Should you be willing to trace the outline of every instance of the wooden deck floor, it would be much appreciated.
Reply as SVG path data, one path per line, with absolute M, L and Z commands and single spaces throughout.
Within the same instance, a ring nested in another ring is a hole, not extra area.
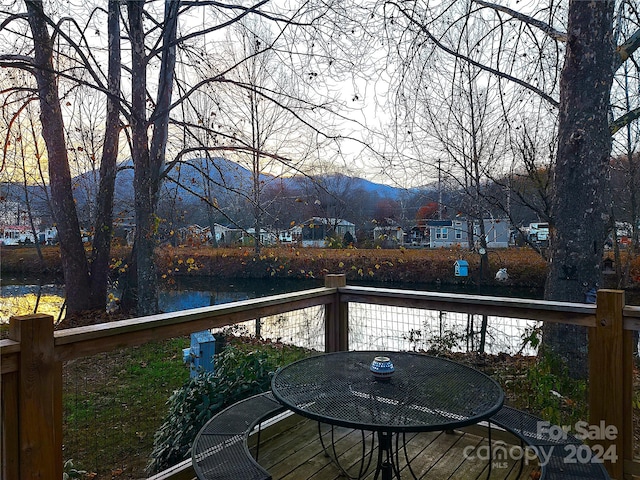
M 317 423 L 294 415 L 282 420 L 262 431 L 258 462 L 271 473 L 274 479 L 301 480 L 307 479 L 320 480 L 345 479 L 336 465 L 324 454 L 318 435 Z M 485 437 L 487 428 L 475 427 L 465 431 L 421 433 L 410 437 L 407 448 L 411 468 L 419 478 L 460 480 L 487 479 L 489 472 L 489 463 L 486 459 L 488 441 Z M 334 432 L 335 443 L 341 465 L 349 467 L 349 473 L 357 473 L 362 455 L 362 432 L 337 427 Z M 520 473 L 520 461 L 506 458 L 504 462 L 493 462 L 490 480 L 511 480 L 536 478 L 535 474 L 531 475 L 537 468 L 537 463 L 526 465 Z M 519 444 L 514 438 L 505 433 L 492 431 L 493 442 L 507 442 L 510 449 L 513 444 Z M 407 469 L 407 462 L 401 452 L 400 465 L 402 478 L 413 478 Z M 331 444 L 330 429 L 322 429 L 326 444 Z M 472 455 L 465 459 L 466 447 L 473 448 Z M 372 468 L 365 479 L 373 480 Z M 368 447 L 372 437 L 367 436 L 365 440 Z

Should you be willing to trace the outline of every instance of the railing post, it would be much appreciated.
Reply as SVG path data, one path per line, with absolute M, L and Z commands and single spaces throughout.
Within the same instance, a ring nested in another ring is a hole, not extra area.
M 329 352 L 344 351 L 348 350 L 348 305 L 340 301 L 340 294 L 336 293 L 333 303 L 326 305 L 325 312 L 325 351 Z M 325 276 L 325 287 L 330 288 L 337 288 L 346 286 L 346 275 L 342 274 L 330 274 Z
M 605 465 L 612 478 L 622 480 L 624 473 L 624 459 L 628 452 L 633 433 L 632 404 L 631 390 L 633 378 L 632 339 L 632 332 L 623 330 L 623 310 L 625 302 L 624 290 L 598 290 L 597 295 L 596 326 L 589 329 L 589 412 L 590 428 L 596 438 L 591 440 L 592 446 L 597 444 L 603 447 Z M 618 457 L 613 461 L 610 454 L 614 454 Z
M 47 479 L 58 480 L 62 478 L 63 471 L 62 458 L 62 373 L 61 363 L 55 360 L 54 348 L 53 317 L 49 315 L 36 314 L 10 317 L 10 339 L 20 343 L 18 382 L 19 470 L 21 479 Z
M 19 430 L 17 414 L 19 409 L 18 396 L 18 372 L 4 373 L 1 377 L 0 392 L 1 436 L 0 441 L 2 462 L 0 462 L 0 479 L 4 480 L 19 479 Z
M 634 426 L 634 410 L 633 403 L 635 388 L 634 390 L 635 340 L 634 331 L 628 330 L 623 330 L 623 410 L 624 420 L 622 434 L 623 454 L 621 458 L 623 465 L 623 473 L 628 470 L 627 461 L 633 462 L 635 456 L 634 449 L 634 444 L 635 438 L 633 424 Z

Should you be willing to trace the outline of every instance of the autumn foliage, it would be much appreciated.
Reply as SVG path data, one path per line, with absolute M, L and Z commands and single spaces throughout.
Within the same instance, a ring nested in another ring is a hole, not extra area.
M 156 250 L 158 271 L 162 279 L 169 281 L 180 276 L 211 276 L 227 278 L 321 278 L 328 273 L 345 273 L 348 280 L 363 280 L 374 282 L 432 283 L 455 284 L 474 282 L 479 278 L 479 255 L 462 248 L 432 249 L 335 249 L 284 247 L 265 247 L 257 257 L 251 247 L 235 248 L 215 248 L 207 246 L 175 247 L 164 246 Z M 543 288 L 548 267 L 542 257 L 530 248 L 517 248 L 489 250 L 490 270 L 488 277 L 491 282 L 499 268 L 506 268 L 509 276 L 508 285 Z M 62 280 L 58 246 L 46 246 L 42 248 L 43 258 L 41 262 L 34 247 L 2 247 L 2 273 L 5 278 L 44 277 Z M 127 259 L 130 252 L 130 247 L 112 247 L 111 272 L 114 279 L 128 269 Z M 638 288 L 640 284 L 640 257 L 632 259 L 630 266 L 630 288 Z M 469 261 L 470 278 L 454 277 L 454 261 L 462 259 Z M 622 263 L 627 262 L 626 252 L 622 252 Z
M 459 248 L 429 250 L 425 249 L 330 249 L 285 247 L 275 248 L 264 248 L 259 256 L 255 256 L 251 248 L 194 248 L 184 247 L 173 248 L 165 247 L 158 251 L 158 270 L 167 278 L 178 275 L 199 275 L 236 278 L 320 278 L 329 273 L 345 273 L 348 280 L 365 280 L 377 282 L 403 282 L 426 283 L 436 282 L 451 284 L 472 281 L 477 276 L 480 263 L 478 254 Z M 490 252 L 490 262 L 493 275 L 500 268 L 507 267 L 511 285 L 541 287 L 544 283 L 547 263 L 533 250 L 516 248 Z M 469 262 L 471 274 L 470 278 L 454 277 L 454 262 L 463 258 Z

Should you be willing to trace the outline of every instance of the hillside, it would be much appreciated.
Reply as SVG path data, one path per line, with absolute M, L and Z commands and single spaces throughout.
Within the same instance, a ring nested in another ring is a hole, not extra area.
M 357 221 L 370 220 L 375 204 L 383 199 L 395 200 L 434 191 L 430 188 L 406 190 L 338 173 L 329 173 L 311 176 L 299 174 L 279 177 L 264 173 L 259 178 L 261 201 L 266 211 L 264 215 L 267 224 L 274 222 L 277 217 L 282 223 L 281 227 L 292 221 L 319 215 L 342 216 L 358 201 L 363 205 L 360 209 L 362 219 L 351 219 Z M 251 203 L 253 184 L 252 172 L 238 163 L 222 158 L 215 158 L 210 161 L 200 158 L 195 158 L 174 168 L 168 173 L 162 188 L 160 210 L 160 216 L 175 224 L 206 223 L 206 209 L 202 199 L 206 198 L 217 205 L 216 221 L 226 224 L 236 223 L 246 228 L 253 224 Z M 125 223 L 131 223 L 134 216 L 133 166 L 130 160 L 119 164 L 115 187 L 114 210 L 116 218 Z M 80 220 L 86 229 L 90 227 L 93 207 L 98 190 L 99 176 L 98 171 L 87 171 L 73 179 L 74 192 Z M 11 211 L 17 205 L 26 205 L 24 186 L 18 183 L 1 183 L 0 188 L 0 218 L 4 218 L 1 209 Z M 36 217 L 45 218 L 50 217 L 46 193 L 43 186 L 29 186 L 27 190 Z M 7 213 L 4 223 L 13 224 L 15 214 Z

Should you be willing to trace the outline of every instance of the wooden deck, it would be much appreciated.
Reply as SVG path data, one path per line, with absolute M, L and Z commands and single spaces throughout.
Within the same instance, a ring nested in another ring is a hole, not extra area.
M 307 479 L 320 480 L 345 479 L 336 465 L 324 453 L 319 439 L 317 423 L 292 414 L 262 431 L 259 454 L 259 463 L 271 473 L 274 479 L 301 480 Z M 489 462 L 485 459 L 489 441 L 484 437 L 487 431 L 486 427 L 471 427 L 464 431 L 424 433 L 408 436 L 407 448 L 411 467 L 418 478 L 463 480 L 486 479 L 489 473 Z M 363 451 L 361 432 L 337 427 L 334 431 L 334 438 L 341 465 L 349 470 L 349 474 L 357 474 Z M 490 480 L 511 480 L 536 478 L 537 463 L 525 465 L 520 473 L 520 462 L 509 458 L 492 464 Z M 511 435 L 493 429 L 492 434 L 493 442 L 506 442 L 508 448 L 520 444 Z M 404 455 L 400 453 L 400 468 L 404 478 L 411 478 Z M 466 447 L 473 448 L 472 458 L 479 452 L 483 459 L 465 458 Z M 330 427 L 322 430 L 326 446 L 331 444 Z M 371 437 L 369 433 L 365 438 L 366 446 L 370 448 Z M 366 479 L 373 480 L 373 469 L 370 469 Z M 254 444 L 257 436 L 253 435 L 249 445 Z M 255 446 L 251 449 L 255 456 Z

